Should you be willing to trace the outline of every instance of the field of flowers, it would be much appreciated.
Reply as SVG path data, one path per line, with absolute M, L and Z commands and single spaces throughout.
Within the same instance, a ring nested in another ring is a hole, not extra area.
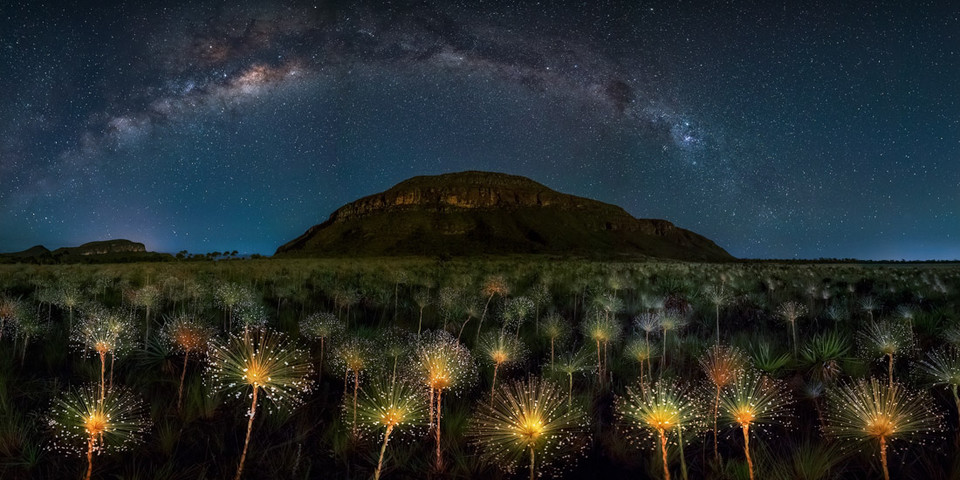
M 949 264 L 869 264 L 610 262 L 531 257 L 484 259 L 236 260 L 108 265 L 0 265 L 0 478 L 247 479 L 478 478 L 797 479 L 956 478 L 960 471 L 960 266 Z

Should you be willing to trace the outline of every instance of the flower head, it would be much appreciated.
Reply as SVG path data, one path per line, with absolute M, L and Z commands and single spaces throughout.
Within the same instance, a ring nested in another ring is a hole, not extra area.
M 135 394 L 123 388 L 115 387 L 106 392 L 105 396 L 101 402 L 99 385 L 88 385 L 78 390 L 66 393 L 56 398 L 47 423 L 55 435 L 54 448 L 69 454 L 81 454 L 86 452 L 92 438 L 97 451 L 117 451 L 122 450 L 140 441 L 143 434 L 151 425 L 145 413 L 143 404 Z
M 277 407 L 294 406 L 302 402 L 304 396 L 312 387 L 311 377 L 312 369 L 307 352 L 294 346 L 279 334 L 265 330 L 255 332 L 246 336 L 231 335 L 226 343 L 211 343 L 209 350 L 209 377 L 215 390 L 231 392 L 237 396 L 250 389 L 261 389 L 262 393 Z
M 911 392 L 898 383 L 891 384 L 872 378 L 841 385 L 828 391 L 827 432 L 837 438 L 856 441 L 882 440 L 918 440 L 922 438 L 919 434 L 943 430 L 942 416 L 932 409 L 932 400 L 923 392 Z
M 687 439 L 696 438 L 695 431 L 702 427 L 705 414 L 698 401 L 691 395 L 689 389 L 675 380 L 664 380 L 651 385 L 642 384 L 638 387 L 628 387 L 626 395 L 617 398 L 616 409 L 621 422 L 629 432 L 646 432 L 651 434 L 659 432 L 671 433 L 680 428 L 691 431 Z M 635 440 L 639 438 L 631 433 L 630 438 Z
M 527 381 L 510 382 L 498 389 L 490 403 L 483 402 L 471 423 L 469 434 L 473 442 L 480 447 L 483 456 L 507 471 L 511 471 L 522 463 L 530 451 L 534 452 L 539 469 L 574 457 L 583 451 L 588 425 L 586 414 L 576 405 L 568 406 L 565 390 L 548 381 L 533 378 Z
M 721 412 L 728 421 L 741 428 L 770 425 L 783 424 L 787 423 L 790 413 L 788 408 L 792 401 L 787 387 L 782 381 L 748 371 L 740 375 L 731 384 L 729 389 L 722 393 L 720 401 Z
M 476 379 L 476 370 L 472 356 L 467 348 L 445 331 L 438 331 L 425 335 L 416 349 L 412 373 L 418 382 L 431 389 L 447 391 L 455 393 L 461 389 L 472 385 Z

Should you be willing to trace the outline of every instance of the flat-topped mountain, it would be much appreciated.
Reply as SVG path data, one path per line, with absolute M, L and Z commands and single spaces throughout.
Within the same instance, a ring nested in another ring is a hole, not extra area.
M 56 249 L 52 253 L 55 255 L 59 254 L 68 255 L 79 255 L 83 256 L 94 255 L 100 255 L 116 253 L 146 252 L 145 244 L 123 239 L 116 240 L 112 240 L 89 242 L 76 247 L 64 247 Z
M 281 256 L 350 256 L 518 254 L 526 253 L 598 256 L 642 256 L 688 260 L 716 261 L 733 260 L 732 256 L 709 239 L 664 220 L 635 218 L 618 206 L 558 192 L 525 177 L 489 172 L 468 171 L 441 175 L 412 177 L 383 192 L 365 197 L 339 208 L 324 222 L 309 229 L 302 235 L 280 247 L 276 253 Z
M 99 263 L 166 260 L 171 257 L 167 254 L 147 252 L 144 244 L 123 239 L 89 242 L 76 247 L 62 247 L 52 251 L 41 245 L 19 252 L 0 254 L 0 263 Z

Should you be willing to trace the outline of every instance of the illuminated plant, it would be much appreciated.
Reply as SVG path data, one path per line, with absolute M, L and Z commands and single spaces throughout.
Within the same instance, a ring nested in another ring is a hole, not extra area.
M 621 335 L 622 329 L 618 321 L 614 318 L 609 318 L 603 315 L 594 314 L 591 319 L 583 323 L 581 327 L 583 334 L 595 344 L 596 348 L 597 358 L 598 378 L 601 384 L 604 383 L 606 363 L 606 353 L 609 343 L 616 342 Z
M 784 321 L 790 324 L 794 357 L 797 356 L 796 321 L 807 314 L 807 308 L 803 304 L 793 301 L 788 301 L 781 304 L 777 309 L 777 315 Z
M 416 386 L 402 380 L 396 381 L 392 378 L 376 378 L 364 389 L 358 407 L 358 421 L 367 428 L 383 432 L 383 438 L 376 470 L 374 476 L 375 480 L 380 478 L 382 470 L 385 452 L 392 433 L 398 429 L 404 428 L 419 427 L 427 422 L 426 407 L 424 400 L 425 392 Z
M 360 375 L 371 367 L 375 359 L 375 349 L 372 342 L 364 338 L 352 337 L 339 344 L 334 351 L 334 365 L 336 370 L 344 372 L 344 398 L 347 394 L 348 377 L 353 374 L 353 417 L 352 430 L 353 436 L 357 438 L 357 406 Z
M 530 298 L 523 296 L 507 300 L 504 305 L 502 322 L 501 335 L 505 335 L 507 327 L 515 326 L 515 337 L 519 337 L 519 331 L 522 325 L 530 314 L 535 310 L 535 304 Z
M 419 311 L 417 334 L 419 336 L 422 330 L 423 310 L 432 303 L 433 299 L 429 288 L 419 288 L 413 295 L 413 299 L 417 306 Z
M 132 320 L 126 312 L 96 308 L 85 313 L 80 322 L 76 324 L 72 333 L 72 339 L 81 347 L 83 352 L 93 352 L 99 359 L 101 364 L 100 375 L 100 398 L 104 397 L 106 389 L 105 371 L 107 354 L 111 355 L 111 379 L 113 371 L 113 362 L 118 351 L 125 347 L 129 347 L 132 342 Z
M 241 459 L 234 479 L 238 480 L 242 473 L 259 398 L 261 392 L 276 408 L 293 408 L 299 405 L 312 386 L 311 379 L 312 370 L 308 353 L 289 343 L 279 334 L 264 330 L 255 332 L 247 338 L 231 335 L 227 343 L 211 342 L 209 352 L 209 378 L 212 383 L 213 390 L 227 392 L 238 397 L 250 391 L 251 403 L 248 413 L 248 425 Z
M 889 321 L 869 322 L 858 336 L 861 353 L 869 357 L 887 357 L 888 363 L 888 385 L 892 387 L 893 383 L 893 368 L 895 355 L 906 352 L 912 348 L 914 344 L 913 332 L 907 325 L 900 322 Z
M 17 337 L 22 341 L 20 361 L 22 367 L 25 361 L 26 352 L 31 340 L 41 336 L 46 329 L 46 324 L 42 322 L 39 315 L 35 312 L 30 310 L 24 309 L 18 317 L 16 324 L 17 326 Z
M 872 323 L 874 320 L 873 312 L 878 309 L 878 305 L 876 299 L 871 296 L 866 296 L 859 301 L 859 305 L 861 309 L 869 314 L 870 320 Z
M 667 345 L 668 333 L 671 331 L 679 331 L 687 325 L 687 319 L 683 316 L 681 312 L 674 310 L 668 310 L 659 318 L 659 324 L 663 338 L 663 347 L 661 353 L 661 358 L 660 375 L 662 376 L 666 367 L 667 355 Z
M 624 302 L 615 296 L 615 295 L 608 292 L 597 294 L 593 299 L 593 303 L 596 309 L 604 314 L 607 319 L 611 318 L 622 311 L 624 307 Z
M 554 361 L 555 344 L 559 340 L 563 340 L 570 332 L 570 326 L 568 321 L 558 314 L 554 313 L 547 316 L 544 321 L 540 333 L 550 341 L 550 364 L 553 365 Z
M 890 478 L 887 463 L 887 452 L 888 442 L 893 440 L 920 441 L 923 434 L 942 430 L 942 417 L 931 409 L 932 400 L 924 393 L 911 393 L 899 384 L 885 385 L 882 381 L 873 378 L 838 386 L 828 391 L 827 433 L 838 439 L 856 442 L 866 442 L 875 440 L 878 442 L 882 469 L 885 480 Z
M 535 326 L 535 333 L 540 334 L 540 315 L 541 309 L 551 301 L 552 297 L 549 286 L 543 278 L 532 289 L 530 293 L 530 297 L 535 306 L 534 316 Z
M 242 332 L 244 336 L 249 336 L 251 331 L 265 328 L 267 324 L 267 314 L 265 306 L 258 302 L 251 302 L 236 308 L 235 315 L 238 325 L 242 327 Z
M 321 312 L 312 314 L 302 320 L 299 325 L 301 335 L 310 340 L 315 341 L 319 340 L 321 348 L 318 371 L 321 379 L 323 368 L 325 343 L 342 334 L 344 330 L 344 324 L 338 319 L 336 315 L 330 312 Z
M 661 315 L 658 313 L 643 313 L 634 317 L 634 325 L 641 330 L 644 331 L 646 341 L 649 342 L 650 335 L 659 333 L 660 329 L 660 321 Z
M 786 423 L 789 414 L 788 407 L 792 401 L 789 395 L 787 387 L 782 381 L 750 372 L 746 372 L 737 378 L 721 396 L 720 405 L 724 418 L 741 429 L 744 442 L 744 451 L 748 466 L 750 479 L 754 479 L 754 468 L 750 453 L 749 444 L 751 427 L 762 427 Z
M 585 435 L 589 426 L 586 415 L 579 407 L 566 404 L 561 388 L 550 382 L 533 378 L 527 381 L 512 382 L 504 385 L 496 392 L 491 403 L 481 404 L 471 423 L 469 434 L 471 438 L 479 447 L 484 457 L 510 473 L 522 463 L 525 456 L 529 455 L 529 478 L 533 480 L 536 476 L 538 465 L 541 470 L 549 465 L 570 459 L 579 454 L 585 446 Z
M 211 294 L 212 288 L 204 284 L 193 278 L 182 279 L 181 296 L 181 311 L 190 311 L 195 314 L 199 313 L 204 303 L 204 299 Z
M 347 323 L 349 323 L 351 308 L 360 302 L 361 296 L 360 292 L 353 288 L 342 287 L 333 291 L 333 298 L 338 314 L 338 318 L 342 318 L 342 312 L 346 309 Z
M 660 333 L 660 322 L 662 315 L 659 313 L 642 313 L 634 318 L 634 326 L 644 332 L 644 337 L 645 343 L 650 344 L 650 335 Z M 652 362 L 648 362 L 648 373 L 652 379 Z M 662 308 L 663 299 L 660 298 L 654 302 Z
M 495 389 L 498 372 L 501 367 L 508 368 L 522 362 L 526 357 L 527 350 L 521 341 L 508 335 L 497 334 L 496 332 L 489 332 L 480 339 L 477 349 L 481 360 L 493 366 L 493 374 L 491 390 L 491 399 L 493 398 Z
M 723 390 L 734 383 L 745 371 L 747 364 L 746 356 L 736 347 L 715 345 L 711 348 L 699 359 L 699 363 L 709 382 L 715 389 L 714 401 L 712 406 L 714 446 L 715 459 L 719 459 L 718 442 L 718 419 L 721 394 Z
M 471 319 L 479 318 L 480 308 L 475 298 L 465 296 L 461 299 L 462 305 L 462 313 L 466 315 L 466 317 L 457 330 L 458 330 L 457 340 L 460 341 L 464 330 Z
M 443 326 L 442 328 L 446 330 L 451 319 L 459 316 L 463 310 L 464 302 L 464 297 L 462 289 L 450 286 L 446 286 L 438 290 L 437 305 L 443 319 Z
M 178 391 L 177 409 L 181 410 L 183 389 L 187 364 L 191 355 L 197 357 L 206 354 L 209 343 L 214 334 L 214 330 L 193 316 L 182 314 L 172 318 L 168 318 L 163 327 L 163 336 L 175 351 L 182 353 L 184 357 Z
M 107 327 L 116 337 L 119 341 L 114 349 L 111 353 L 111 362 L 108 388 L 112 387 L 114 364 L 117 356 L 129 351 L 136 347 L 134 320 L 132 312 L 128 310 L 111 310 L 105 319 Z
M 549 367 L 549 371 L 555 374 L 564 376 L 568 383 L 568 390 L 567 401 L 569 406 L 572 402 L 573 374 L 585 371 L 589 369 L 590 355 L 584 348 L 576 352 L 567 352 L 559 356 L 556 362 L 553 366 Z
M 916 314 L 916 310 L 914 306 L 905 304 L 903 305 L 899 305 L 896 310 L 896 316 L 902 320 L 906 321 L 911 326 Z
M 94 385 L 89 385 L 76 391 L 64 394 L 56 398 L 47 423 L 54 433 L 55 437 L 54 448 L 69 455 L 86 454 L 87 467 L 84 479 L 89 480 L 92 473 L 94 455 L 111 451 L 121 451 L 138 442 L 150 424 L 141 401 L 129 391 L 121 388 L 111 389 L 105 396 L 101 396 L 101 388 Z
M 721 307 L 730 302 L 731 298 L 730 294 L 725 290 L 725 286 L 722 282 L 720 286 L 711 286 L 704 288 L 703 295 L 715 306 L 716 322 L 716 344 L 719 345 L 720 341 L 719 311 Z
M 640 296 L 639 302 L 642 307 L 643 312 L 637 317 L 638 319 L 645 314 L 655 314 L 664 310 L 667 299 L 665 296 L 652 294 L 648 292 L 643 292 Z
M 249 304 L 253 302 L 253 292 L 242 285 L 234 283 L 223 283 L 218 285 L 214 291 L 214 300 L 217 306 L 224 311 L 226 323 L 224 327 L 228 332 L 232 329 L 234 314 L 237 309 Z
M 161 301 L 162 293 L 159 288 L 153 285 L 146 285 L 130 293 L 130 300 L 132 304 L 145 310 L 144 323 L 145 321 L 144 340 L 144 344 L 148 341 L 150 333 L 151 321 L 151 310 L 156 308 Z
M 426 335 L 416 349 L 413 375 L 417 381 L 429 390 L 429 419 L 436 436 L 436 470 L 442 470 L 440 421 L 442 414 L 442 394 L 446 392 L 455 393 L 473 384 L 476 378 L 476 372 L 472 356 L 467 348 L 458 342 L 446 331 L 437 331 Z
M 960 386 L 960 350 L 954 347 L 949 347 L 944 349 L 935 351 L 928 353 L 926 359 L 919 362 L 918 367 L 921 374 L 925 377 L 929 384 L 936 386 L 943 386 L 949 388 L 952 394 L 958 414 L 958 422 L 960 422 L 960 397 L 958 397 L 958 386 Z
M 651 385 L 639 384 L 639 388 L 628 387 L 626 395 L 617 398 L 616 409 L 622 423 L 626 425 L 631 433 L 628 438 L 638 443 L 641 439 L 636 433 L 654 433 L 661 455 L 665 480 L 670 480 L 667 450 L 670 434 L 677 433 L 677 443 L 681 449 L 681 458 L 683 458 L 683 429 L 692 430 L 702 427 L 703 413 L 698 406 L 698 401 L 690 395 L 688 388 L 674 380 L 663 380 Z
M 56 302 L 59 307 L 68 311 L 68 328 L 73 329 L 74 313 L 75 311 L 80 304 L 83 298 L 80 289 L 73 285 L 64 285 L 57 291 L 57 300 Z
M 401 357 L 405 357 L 410 353 L 415 337 L 405 330 L 398 327 L 394 326 L 382 329 L 377 340 L 377 348 L 381 353 L 383 358 L 392 364 L 390 376 L 392 382 L 396 382 L 399 362 Z
M 393 304 L 393 317 L 394 325 L 397 321 L 398 311 L 398 304 L 399 286 L 402 284 L 406 284 L 409 280 L 409 273 L 403 270 L 398 270 L 393 272 L 394 287 Z
M 506 297 L 510 292 L 510 288 L 503 276 L 499 275 L 495 275 L 487 278 L 481 288 L 481 295 L 487 298 L 478 325 L 476 338 L 479 339 L 483 321 L 491 301 L 496 296 Z
M 837 323 L 845 322 L 848 318 L 849 314 L 848 310 L 845 305 L 834 303 L 827 308 L 825 314 L 826 312 L 827 317 Z
M 626 345 L 624 349 L 624 355 L 629 359 L 637 363 L 639 372 L 639 381 L 643 384 L 644 376 L 644 364 L 650 362 L 652 358 L 657 355 L 657 347 L 651 344 L 644 339 L 637 337 L 630 340 Z
M 39 316 L 40 310 L 45 304 L 47 308 L 47 316 L 49 319 L 52 315 L 52 308 L 58 299 L 58 290 L 53 286 L 49 280 L 44 279 L 37 282 L 37 289 L 34 294 L 34 297 L 39 305 L 36 312 Z

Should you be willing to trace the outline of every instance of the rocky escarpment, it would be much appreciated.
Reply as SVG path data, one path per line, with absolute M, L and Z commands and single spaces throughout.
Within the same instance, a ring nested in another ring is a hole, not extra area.
M 331 217 L 336 221 L 346 221 L 366 214 L 413 209 L 431 209 L 439 211 L 454 209 L 497 209 L 506 210 L 524 207 L 562 206 L 566 208 L 582 207 L 584 202 L 578 202 L 578 197 L 558 193 L 538 183 L 523 177 L 483 172 L 464 172 L 430 177 L 416 177 L 400 183 L 384 192 L 359 199 L 338 209 Z
M 362 198 L 338 209 L 324 222 L 309 229 L 304 234 L 279 248 L 277 255 L 404 255 L 449 254 L 454 255 L 532 253 L 599 255 L 637 255 L 694 260 L 727 260 L 733 257 L 708 239 L 663 220 L 634 218 L 620 207 L 581 197 L 560 193 L 527 178 L 497 173 L 471 171 L 444 175 L 413 177 L 381 193 Z

